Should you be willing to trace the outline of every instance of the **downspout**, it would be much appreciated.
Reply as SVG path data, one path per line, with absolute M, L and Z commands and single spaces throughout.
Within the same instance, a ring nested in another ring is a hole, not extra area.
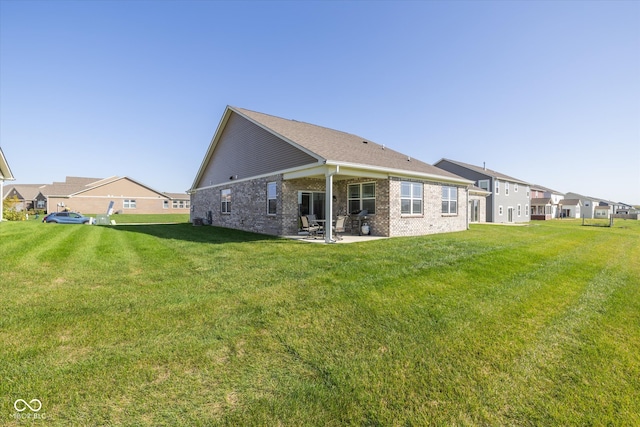
M 466 225 L 467 225 L 466 229 L 469 230 L 470 228 L 470 211 L 472 208 L 470 197 L 469 189 L 467 186 L 467 193 L 466 191 L 467 196 L 466 201 L 467 199 L 466 207 L 467 205 L 466 214 Z
M 333 191 L 333 176 L 339 173 L 339 167 L 337 164 L 335 171 L 331 172 L 326 171 L 325 196 L 325 228 L 324 233 L 325 239 L 325 243 L 336 243 L 332 238 L 332 233 Z

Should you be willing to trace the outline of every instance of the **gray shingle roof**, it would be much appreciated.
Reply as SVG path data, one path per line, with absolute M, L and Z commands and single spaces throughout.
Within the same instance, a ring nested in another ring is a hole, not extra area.
M 541 205 L 554 204 L 552 199 L 550 198 L 535 198 L 531 199 L 531 204 L 534 205 Z
M 357 135 L 307 123 L 278 117 L 241 108 L 231 107 L 231 109 L 285 139 L 314 154 L 321 159 L 331 162 L 339 162 L 415 172 L 440 176 L 449 178 L 464 179 L 457 175 L 394 150 Z
M 506 180 L 522 184 L 529 185 L 529 183 L 525 181 L 515 178 L 491 169 L 480 166 L 477 166 L 462 162 L 445 158 L 441 160 L 443 160 L 460 166 L 479 173 L 487 175 L 497 179 Z
M 580 204 L 580 200 L 578 199 L 563 199 L 558 203 L 567 206 L 572 205 L 576 205 Z
M 41 189 L 45 184 L 16 184 L 5 187 L 4 197 L 6 198 L 14 189 L 22 196 L 24 200 L 34 200 L 41 191 Z

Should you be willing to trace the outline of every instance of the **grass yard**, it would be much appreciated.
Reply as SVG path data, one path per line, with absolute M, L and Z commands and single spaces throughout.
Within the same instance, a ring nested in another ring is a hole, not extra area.
M 412 238 L 399 238 L 345 245 L 309 244 L 211 227 L 193 227 L 189 224 L 94 226 L 45 224 L 29 221 L 0 224 L 0 425 L 72 425 L 305 426 L 511 425 L 524 426 L 640 425 L 640 221 L 617 221 L 613 228 L 579 226 L 581 221 L 548 221 L 521 227 L 477 225 L 467 232 Z M 43 404 L 39 412 L 15 409 L 17 399 Z

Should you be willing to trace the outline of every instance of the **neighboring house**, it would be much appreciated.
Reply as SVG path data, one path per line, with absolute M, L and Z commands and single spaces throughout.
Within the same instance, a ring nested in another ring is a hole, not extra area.
M 570 192 L 566 193 L 565 197 L 569 199 L 576 199 L 580 200 L 582 208 L 581 211 L 581 217 L 588 219 L 595 218 L 595 208 L 600 205 L 601 199 L 596 198 L 582 195 L 577 193 Z
M 610 219 L 610 218 L 613 213 L 613 206 L 609 205 L 599 205 L 594 208 L 594 218 L 599 219 Z
M 364 210 L 369 211 L 366 220 L 373 236 L 409 236 L 465 230 L 469 221 L 468 203 L 470 181 L 359 136 L 303 122 L 281 118 L 244 109 L 227 106 L 191 187 L 192 221 L 200 220 L 218 226 L 272 235 L 294 235 L 300 231 L 300 215 L 313 214 L 321 220 Z M 332 242 L 331 228 L 326 226 L 325 241 Z
M 0 201 L 4 201 L 4 182 L 6 181 L 15 180 L 7 161 L 1 148 L 0 149 Z M 3 205 L 4 204 L 0 203 L 0 221 L 4 220 L 3 219 Z
M 554 190 L 538 185 L 530 185 L 530 192 L 531 220 L 546 220 L 556 218 L 560 218 L 562 214 L 560 207 L 560 203 L 564 198 L 564 194 Z
M 580 199 L 568 199 L 564 198 L 566 199 L 561 200 L 559 204 L 559 209 L 561 218 L 581 218 L 582 213 L 581 210 L 582 204 Z
M 530 221 L 530 185 L 526 182 L 495 171 L 482 166 L 477 166 L 448 159 L 441 159 L 434 165 L 440 168 L 473 181 L 475 185 L 491 193 L 486 200 L 486 221 L 496 223 L 521 223 Z
M 621 215 L 635 213 L 636 209 L 631 205 L 625 203 L 619 202 L 618 207 L 615 213 L 618 214 L 623 214 Z
M 16 185 L 6 186 L 5 199 L 12 199 L 17 200 L 17 204 L 14 207 L 16 211 L 41 209 L 42 210 L 46 210 L 46 204 L 47 200 L 45 195 L 42 194 L 41 189 L 46 184 L 14 184 Z
M 611 207 L 611 214 L 615 214 L 623 211 L 627 211 L 629 206 L 625 204 L 620 202 L 616 202 L 608 200 L 600 200 L 599 205 L 600 206 L 607 206 Z
M 189 195 L 185 193 L 165 193 L 157 191 L 128 177 L 119 177 L 115 176 L 108 178 L 67 177 L 64 182 L 56 182 L 39 186 L 38 191 L 46 200 L 44 209 L 50 212 L 69 210 L 90 214 L 106 213 L 111 201 L 115 202 L 112 211 L 120 213 L 151 214 L 166 213 L 189 213 L 190 209 Z M 37 195 L 31 202 L 39 209 L 41 197 Z M 24 186 L 14 186 L 16 193 L 21 194 L 20 189 L 28 188 Z M 23 195 L 25 205 L 28 199 Z

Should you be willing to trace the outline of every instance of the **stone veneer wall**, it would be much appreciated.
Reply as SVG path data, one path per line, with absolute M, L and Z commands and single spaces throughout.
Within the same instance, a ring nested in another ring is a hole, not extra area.
M 298 219 L 299 215 L 298 196 L 299 191 L 325 192 L 325 180 L 308 178 L 284 181 L 281 174 L 253 180 L 236 182 L 230 181 L 228 185 L 200 190 L 191 195 L 191 219 L 200 218 L 206 219 L 211 211 L 212 225 L 272 235 L 295 235 L 299 228 Z M 458 213 L 454 215 L 445 215 L 441 214 L 442 188 L 443 184 L 423 181 L 423 214 L 415 216 L 400 215 L 400 185 L 401 179 L 397 178 L 372 180 L 373 179 L 352 179 L 342 180 L 334 178 L 334 187 L 333 192 L 335 199 L 333 207 L 334 216 L 347 213 L 347 188 L 350 183 L 376 182 L 376 213 L 368 217 L 367 221 L 371 228 L 371 235 L 382 236 L 413 236 L 465 230 L 467 228 L 468 204 L 467 191 L 465 187 L 458 187 Z M 266 215 L 266 192 L 267 182 L 277 182 L 277 215 Z M 224 189 L 231 189 L 231 214 L 222 214 L 220 204 L 220 191 Z
M 191 220 L 202 218 L 206 221 L 211 211 L 212 225 L 271 235 L 282 235 L 283 214 L 282 187 L 282 175 L 275 175 L 269 177 L 237 182 L 230 181 L 228 185 L 218 186 L 197 191 L 191 195 L 191 203 L 192 207 Z M 267 215 L 267 182 L 276 182 L 277 194 L 277 202 L 276 215 Z M 231 211 L 228 215 L 221 212 L 221 199 L 220 192 L 225 189 L 231 189 Z

